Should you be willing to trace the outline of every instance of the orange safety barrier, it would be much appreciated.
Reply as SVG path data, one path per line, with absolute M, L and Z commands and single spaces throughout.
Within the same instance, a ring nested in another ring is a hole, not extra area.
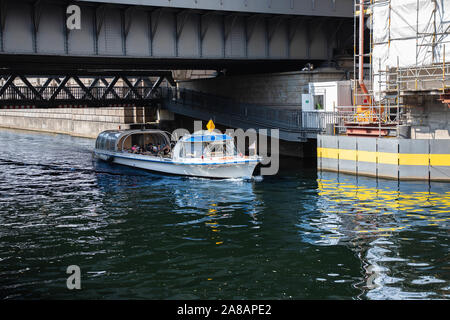
M 384 112 L 384 107 L 381 107 L 377 110 L 375 110 L 369 106 L 359 105 L 358 104 L 356 111 L 356 120 L 357 122 L 368 123 L 378 122 Z

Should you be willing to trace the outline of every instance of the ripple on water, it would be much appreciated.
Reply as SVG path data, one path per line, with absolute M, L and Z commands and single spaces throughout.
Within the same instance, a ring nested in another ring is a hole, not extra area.
M 425 185 L 366 179 L 333 174 L 317 176 L 314 170 L 296 160 L 292 164 L 283 164 L 279 176 L 254 177 L 250 180 L 214 180 L 165 176 L 94 161 L 92 157 L 93 140 L 64 136 L 0 130 L 0 142 L 4 149 L 0 161 L 0 298 L 73 298 L 73 293 L 65 289 L 67 265 L 79 265 L 83 274 L 83 291 L 79 297 L 88 299 L 119 298 L 284 299 L 294 298 L 335 299 L 420 299 L 449 297 L 448 250 L 449 245 L 450 193 L 446 184 Z

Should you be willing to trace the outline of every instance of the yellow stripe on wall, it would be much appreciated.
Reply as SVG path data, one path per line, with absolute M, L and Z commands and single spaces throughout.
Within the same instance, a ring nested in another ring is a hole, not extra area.
M 318 156 L 319 157 L 335 159 L 339 158 L 338 157 L 339 149 L 327 148 L 317 148 Z
M 399 158 L 399 164 L 402 165 L 415 165 L 428 166 L 429 162 L 429 155 L 427 154 L 398 154 Z
M 346 149 L 328 148 L 317 148 L 317 156 L 324 158 L 347 160 L 359 161 L 375 163 L 378 156 L 378 163 L 386 164 L 401 165 L 417 165 L 428 166 L 429 162 L 433 166 L 450 166 L 450 154 L 403 154 L 382 152 L 360 151 Z
M 343 149 L 339 149 L 339 159 L 346 160 L 351 160 L 355 161 L 358 159 L 356 158 L 358 153 L 353 150 Z
M 371 162 L 375 163 L 376 161 L 376 152 L 364 151 L 358 151 L 358 161 Z
M 430 154 L 430 165 L 435 166 L 450 166 L 450 155 L 448 154 Z
M 373 152 L 377 157 L 378 155 L 378 163 L 386 164 L 390 164 L 397 165 L 398 163 L 398 154 L 396 153 L 378 152 Z

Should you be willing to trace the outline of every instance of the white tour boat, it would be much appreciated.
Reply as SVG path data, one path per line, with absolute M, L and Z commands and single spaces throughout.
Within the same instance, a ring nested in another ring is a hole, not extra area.
M 164 131 L 152 129 L 142 130 L 110 130 L 102 132 L 98 135 L 94 152 L 97 157 L 105 161 L 148 170 L 170 174 L 214 178 L 242 178 L 247 179 L 252 177 L 255 168 L 262 158 L 258 156 L 244 156 L 238 152 L 231 136 L 215 131 L 203 130 L 181 137 L 176 144 L 171 142 L 168 134 Z

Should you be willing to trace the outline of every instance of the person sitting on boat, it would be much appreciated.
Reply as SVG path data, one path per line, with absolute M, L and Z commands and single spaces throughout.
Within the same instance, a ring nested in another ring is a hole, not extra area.
M 132 148 L 132 153 L 140 153 L 140 149 L 141 149 L 138 145 L 134 145 Z
M 152 143 L 148 143 L 145 147 L 145 151 L 150 152 L 152 152 L 153 148 L 153 144 Z
M 160 145 L 159 151 L 158 154 L 161 154 L 166 155 L 170 153 L 170 146 L 166 144 L 162 143 L 164 144 Z

